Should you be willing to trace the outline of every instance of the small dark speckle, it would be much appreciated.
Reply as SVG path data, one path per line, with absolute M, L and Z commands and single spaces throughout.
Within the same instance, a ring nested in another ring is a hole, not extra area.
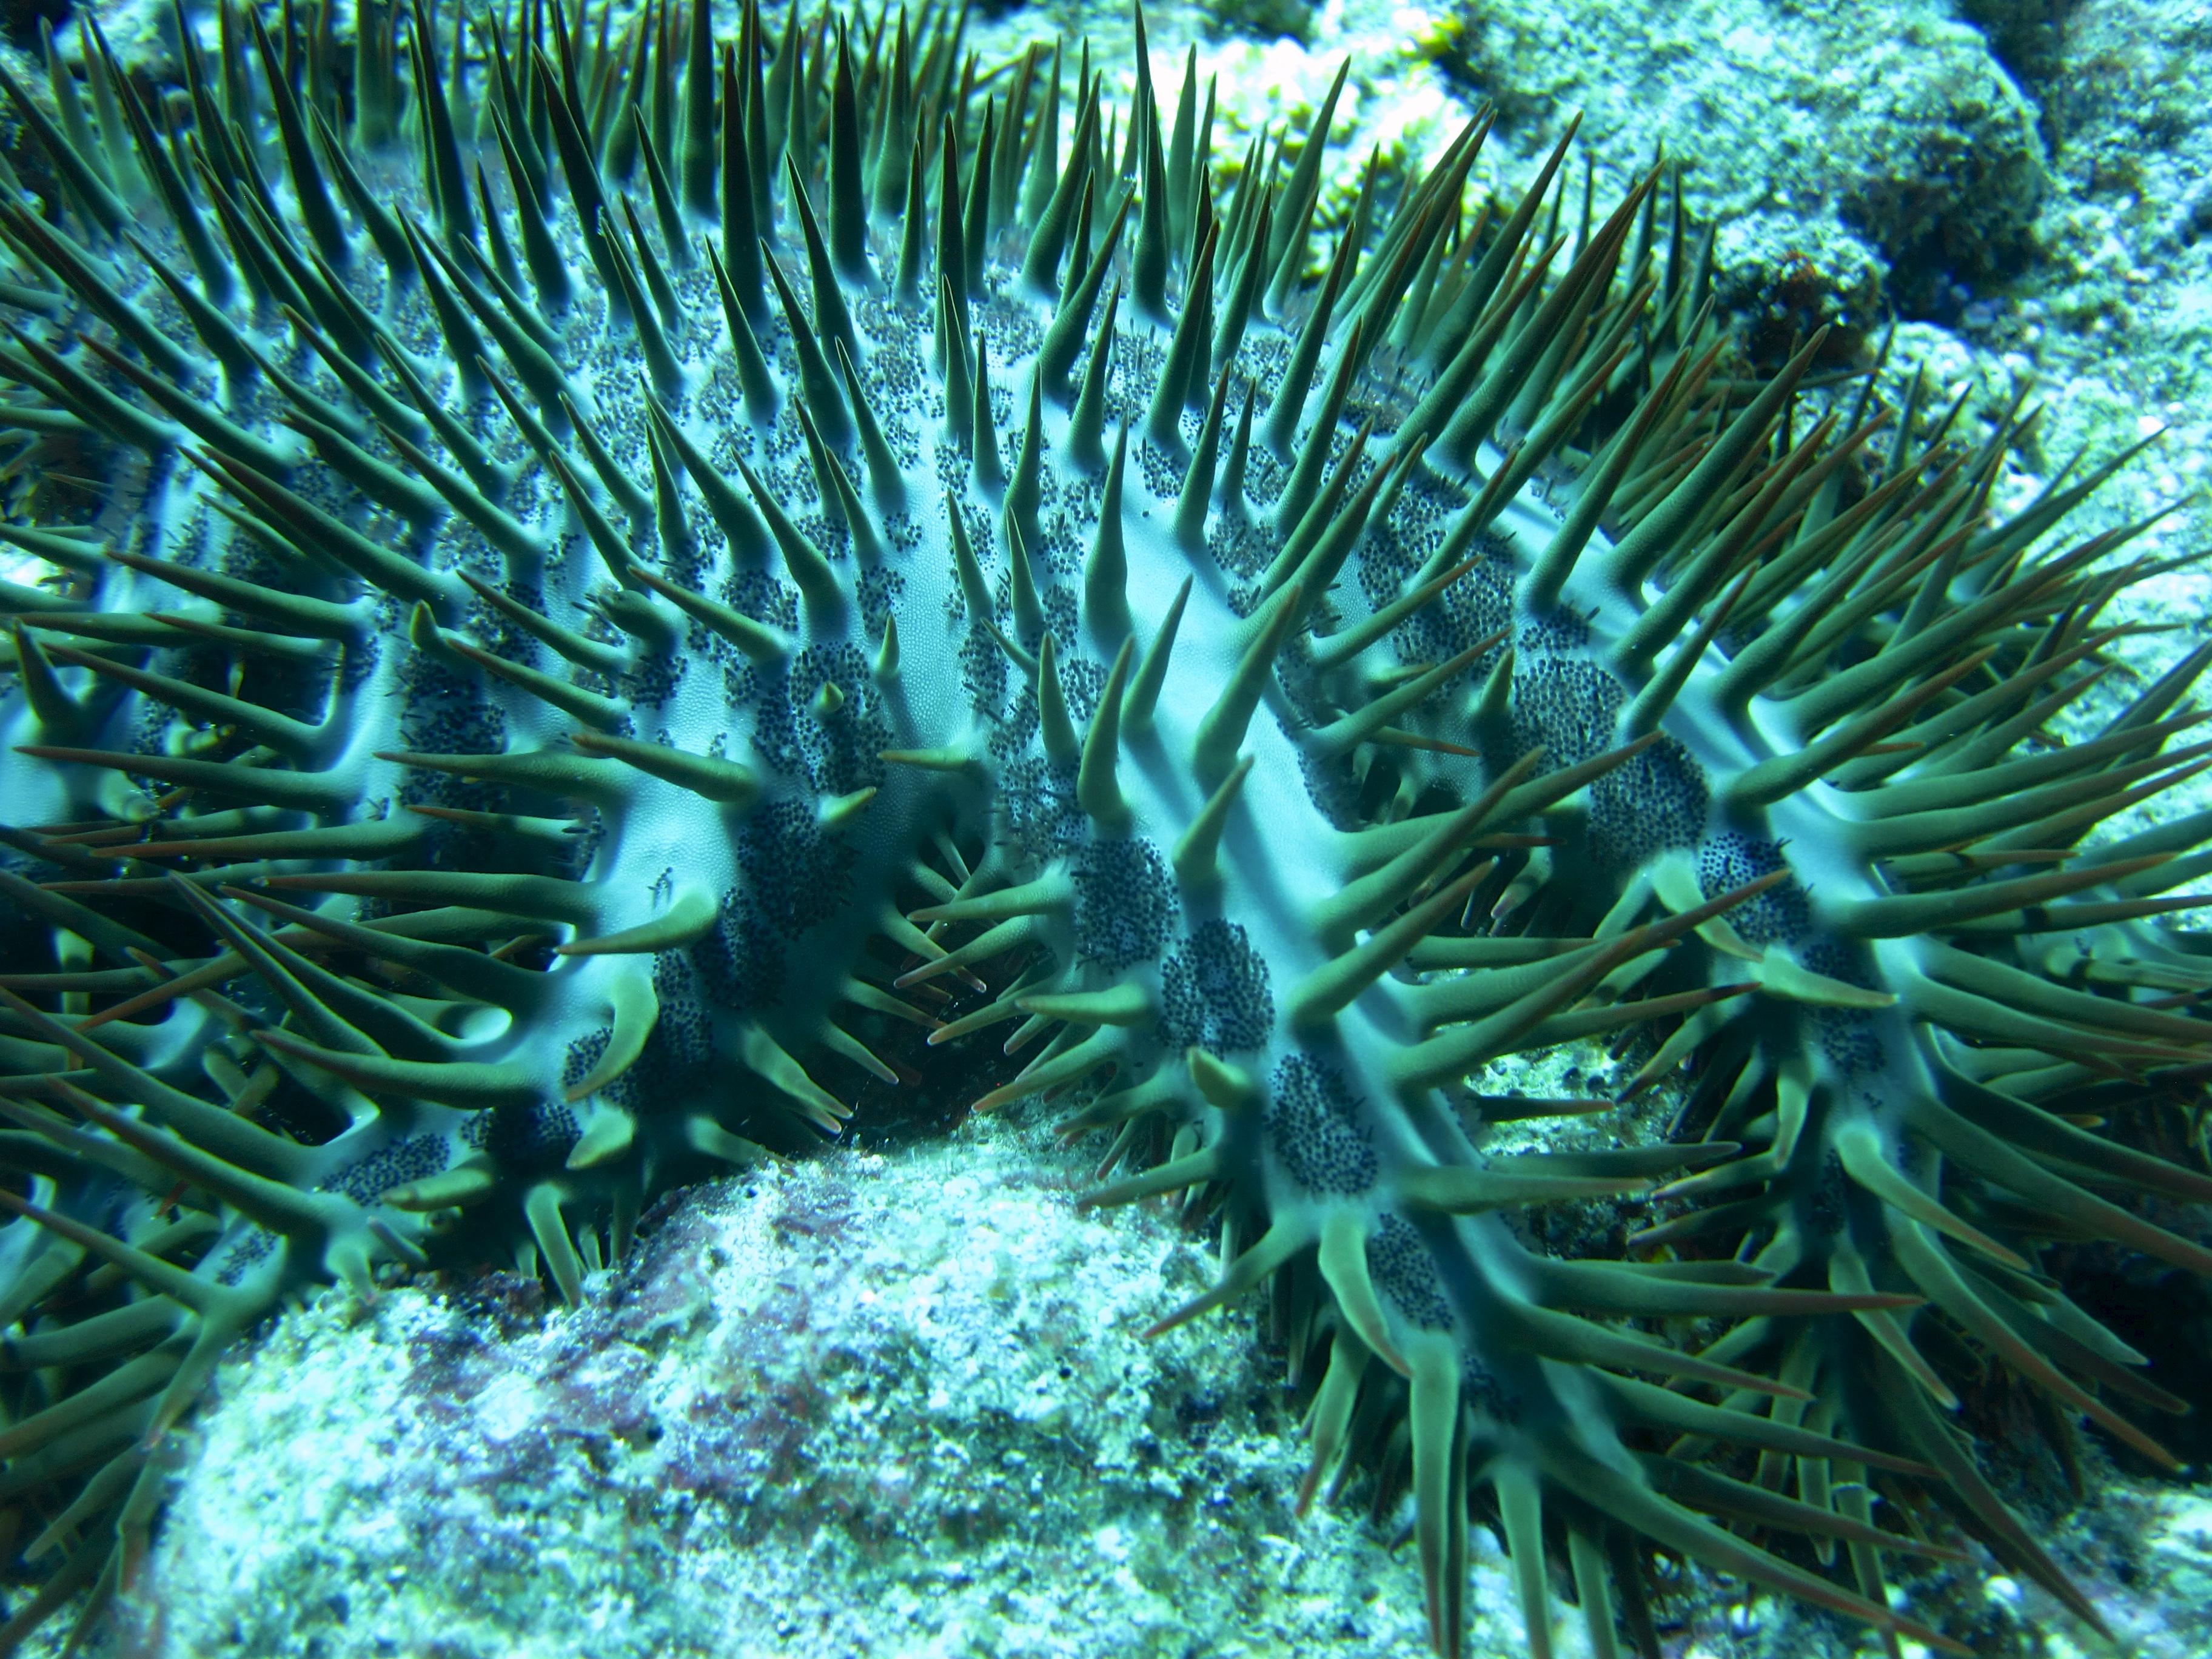
M 1218 1400 L 1208 1395 L 1194 1395 L 1185 1396 L 1176 1403 L 1176 1413 L 1178 1420 L 1188 1427 L 1217 1421 L 1221 1414 L 1221 1405 Z

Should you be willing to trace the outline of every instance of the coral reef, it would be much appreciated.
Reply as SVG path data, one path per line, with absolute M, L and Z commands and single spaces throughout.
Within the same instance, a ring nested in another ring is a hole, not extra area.
M 1209 1650 L 1418 1654 L 1424 1625 L 1419 1571 L 1354 1504 L 1292 1519 L 1299 1454 L 1274 1367 L 1249 1318 L 1225 1334 L 1200 1323 L 1148 1341 L 1164 1264 L 1174 1285 L 1202 1285 L 1212 1270 L 1204 1240 L 1151 1208 L 1068 1215 L 1096 1154 L 1059 1145 L 1042 1111 L 1015 1108 L 888 1155 L 839 1150 L 694 1190 L 619 1267 L 590 1279 L 579 1310 L 545 1321 L 509 1300 L 538 1286 L 510 1277 L 434 1294 L 400 1286 L 361 1317 L 335 1303 L 287 1320 L 252 1360 L 218 1373 L 219 1408 L 198 1414 L 199 1445 L 149 1560 L 163 1653 L 423 1652 L 493 1656 L 575 1652 L 577 1608 L 591 1607 L 595 1653 L 1170 1653 Z M 1475 1567 L 1488 1612 L 1473 1641 L 1498 1647 L 1517 1623 L 1494 1548 Z
M 1394 1515 L 1376 1524 L 1358 1480 L 1341 1503 L 1294 1513 L 1303 1453 L 1261 1297 L 1148 1340 L 1158 1309 L 1212 1277 L 1206 1238 L 1161 1205 L 1073 1212 L 1097 1153 L 1053 1133 L 1054 1107 L 1037 1102 L 872 1151 L 844 1147 L 694 1188 L 670 1205 L 623 1264 L 588 1278 L 578 1311 L 548 1312 L 534 1283 L 505 1276 L 393 1286 L 362 1311 L 335 1292 L 233 1350 L 193 1417 L 140 1601 L 161 1611 L 150 1655 L 263 1654 L 351 1659 L 441 1648 L 453 1659 L 574 1652 L 577 1607 L 591 1608 L 592 1649 L 604 1653 L 1166 1655 L 1311 1653 L 1399 1659 L 1422 1650 L 1420 1572 Z M 2212 1527 L 2201 1489 L 2125 1478 L 2085 1444 L 2094 1503 L 2025 1495 L 2031 1525 L 2119 1638 L 2142 1659 L 2197 1659 L 2211 1629 Z M 1667 1564 L 1654 1584 L 1655 1620 L 1665 1652 L 1844 1659 L 1875 1644 L 1832 1614 Z M 1987 1659 L 2094 1654 L 2104 1646 L 2036 1586 L 1981 1565 L 1899 1562 L 1894 1591 Z M 1526 1650 L 1505 1553 L 1480 1527 L 1471 1531 L 1467 1655 L 1516 1659 Z M 1611 1146 L 1607 1127 L 1668 1103 L 1650 1098 L 1581 1121 L 1587 1146 Z M 1531 1144 L 1575 1145 L 1566 1125 L 1530 1121 Z M 1568 1608 L 1558 1649 L 1583 1650 Z M 1561 1059 L 1541 1068 L 1572 1091 Z
M 209 44 L 179 12 L 173 66 L 47 48 L 45 88 L 0 76 L 23 133 L 3 209 L 15 546 L 50 574 L 12 586 L 3 893 L 22 913 L 5 988 L 5 1484 L 27 1592 L 0 1632 L 10 1647 L 76 1599 L 81 1631 L 139 1587 L 173 1435 L 227 1347 L 289 1299 L 434 1267 L 506 1262 L 574 1305 L 671 1187 L 809 1145 L 901 1093 L 995 1108 L 1052 1096 L 1066 1133 L 1106 1139 L 1093 1208 L 1170 1196 L 1217 1240 L 1221 1276 L 1158 1332 L 1265 1288 L 1314 1443 L 1298 1510 L 1360 1479 L 1382 1512 L 1409 1493 L 1430 1642 L 1462 1646 L 1474 1528 L 1501 1536 L 1532 1655 L 1549 1653 L 1555 1589 L 1600 1656 L 1655 1650 L 1655 1551 L 1935 1647 L 1964 1644 L 1893 1605 L 1885 1557 L 1960 1561 L 1927 1500 L 2094 1628 L 2102 1617 L 1996 1491 L 1951 1419 L 1993 1370 L 2028 1388 L 2062 1456 L 2084 1417 L 2146 1460 L 2173 1462 L 2138 1417 L 2183 1406 L 2048 1270 L 2051 1251 L 2088 1245 L 2211 1274 L 2185 1121 L 2207 1054 L 2203 942 L 2171 926 L 2212 825 L 2192 816 L 2099 844 L 2096 829 L 2195 773 L 2194 653 L 2081 742 L 2041 733 L 2102 678 L 2135 526 L 2071 541 L 2066 521 L 2112 466 L 1991 512 L 2008 441 L 1923 443 L 1812 335 L 1762 376 L 1714 315 L 1711 247 L 1664 168 L 1601 204 L 1554 148 L 1517 191 L 1470 191 L 1487 114 L 1425 166 L 1370 164 L 1352 202 L 1324 199 L 1333 105 L 1216 173 L 1199 76 L 1156 87 L 1139 33 L 1133 101 L 1115 107 L 1080 49 L 977 60 L 952 11 L 787 20 L 653 8 L 624 26 L 532 3 L 476 21 L 371 7 L 349 41 L 325 9 L 221 10 Z M 1634 1048 L 1631 1096 L 1690 1073 L 1666 1139 L 1595 1148 L 1524 1134 L 1590 1102 L 1481 1091 L 1493 1061 L 1595 1036 Z M 1668 1206 L 1614 1255 L 1600 1227 L 1541 1249 L 1524 1212 L 1629 1195 Z
M 1939 0 L 1906 0 L 1869 15 L 1853 9 L 1739 7 L 1726 0 L 1705 0 L 1660 20 L 1583 0 L 1556 6 L 1477 0 L 1446 24 L 1447 64 L 1474 94 L 1496 97 L 1538 127 L 1558 110 L 1580 108 L 1616 175 L 1647 163 L 1655 143 L 1685 162 L 1701 210 L 1726 223 L 1719 262 L 1732 283 L 1755 263 L 1780 276 L 1786 249 L 1812 265 L 1859 324 L 1890 310 L 1914 319 L 1933 316 L 1960 283 L 1974 289 L 2018 272 L 2033 254 L 2033 227 L 2051 182 L 2036 111 L 1978 31 Z

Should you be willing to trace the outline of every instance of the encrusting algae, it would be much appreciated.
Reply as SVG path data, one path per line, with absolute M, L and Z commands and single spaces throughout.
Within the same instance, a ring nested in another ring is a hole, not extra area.
M 1434 1646 L 1460 1649 L 1471 1522 L 1501 1534 L 1540 1659 L 1555 1586 L 1579 1606 L 1594 1654 L 1656 1653 L 1648 1563 L 1663 1551 L 1948 1651 L 1964 1646 L 1892 1609 L 1883 1556 L 1966 1557 L 1873 1509 L 1877 1493 L 1931 1492 L 2004 1565 L 2099 1620 L 1984 1478 L 1953 1420 L 1961 1368 L 1994 1361 L 2159 1462 L 2136 1411 L 2182 1407 L 2039 1263 L 2051 1242 L 2103 1239 L 2201 1273 L 2212 1251 L 2149 1220 L 2134 1195 L 2203 1205 L 2212 1181 L 2136 1145 L 2140 1103 L 2197 1089 L 2212 1055 L 2202 940 L 2158 923 L 2212 859 L 2203 817 L 2092 847 L 2097 825 L 2212 764 L 2188 698 L 2200 649 L 2092 738 L 2060 747 L 2042 729 L 2104 674 L 2130 529 L 2066 545 L 2063 520 L 2110 468 L 1996 520 L 1988 498 L 2022 414 L 1979 448 L 1919 443 L 1812 338 L 1759 379 L 1713 313 L 1710 250 L 1656 166 L 1601 216 L 1562 138 L 1516 198 L 1473 199 L 1480 117 L 1423 173 L 1370 168 L 1347 218 L 1322 212 L 1322 161 L 1338 94 L 1214 184 L 1211 88 L 1155 87 L 1139 28 L 1133 103 L 1108 109 L 1086 49 L 977 62 L 954 11 L 738 17 L 522 2 L 476 19 L 367 5 L 349 43 L 326 7 L 223 8 L 214 51 L 179 13 L 177 65 L 48 53 L 46 88 L 0 79 L 23 133 L 1 226 L 14 547 L 40 577 L 11 586 L 0 890 L 36 925 L 9 941 L 0 1050 L 6 1536 L 31 1589 L 0 1632 L 4 1651 L 74 1601 L 88 1630 L 143 1562 L 164 1491 L 160 1454 L 226 1347 L 291 1296 L 431 1265 L 517 1260 L 573 1300 L 668 1188 L 837 1133 L 860 1089 L 963 1079 L 975 1110 L 1064 1091 L 1067 1133 L 1105 1139 L 1097 1206 L 1170 1195 L 1220 1236 L 1221 1279 L 1162 1330 L 1264 1286 L 1310 1410 L 1309 1504 L 1366 1471 L 1386 1504 L 1410 1489 Z M 1597 1035 L 1643 1044 L 1631 1092 L 1691 1073 L 1667 1145 L 1486 1154 L 1488 1129 L 1591 1106 L 1474 1092 L 1495 1059 Z M 1696 1201 L 1607 1261 L 1537 1255 L 1509 1223 L 1528 1206 L 1638 1194 Z

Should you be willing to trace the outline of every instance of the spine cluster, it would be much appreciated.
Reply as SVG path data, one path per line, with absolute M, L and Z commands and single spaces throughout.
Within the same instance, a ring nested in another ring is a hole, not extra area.
M 347 44 L 325 7 L 220 9 L 211 46 L 179 11 L 177 64 L 125 64 L 88 18 L 40 91 L 0 76 L 24 135 L 0 216 L 13 499 L 0 536 L 40 577 L 11 586 L 0 891 L 32 924 L 0 960 L 0 1478 L 40 1588 L 0 1629 L 3 1652 L 83 1591 L 88 1620 L 131 1583 L 160 1505 L 159 1448 L 230 1342 L 292 1295 L 434 1263 L 516 1259 L 574 1301 L 670 1186 L 836 1134 L 860 1098 L 956 1074 L 978 1111 L 1046 1096 L 1106 1143 L 1096 1206 L 1172 1195 L 1222 1239 L 1222 1278 L 1162 1329 L 1265 1287 L 1311 1409 L 1307 1503 L 1362 1474 L 1383 1507 L 1410 1492 L 1437 1648 L 1461 1646 L 1470 1519 L 1492 1518 L 1513 1559 L 1532 1656 L 1548 1654 L 1556 1564 L 1601 1656 L 1658 1650 L 1645 1589 L 1656 1547 L 1938 1647 L 1959 1645 L 1891 1607 L 1882 1555 L 1964 1556 L 1882 1522 L 1878 1493 L 1940 1488 L 2000 1559 L 2098 1619 L 1983 1476 L 1953 1426 L 1956 1354 L 1985 1352 L 2142 1453 L 2171 1463 L 2134 1413 L 2181 1406 L 2040 1265 L 2051 1239 L 2101 1237 L 2201 1273 L 2212 1255 L 2126 1200 L 2212 1200 L 2212 1180 L 2132 1145 L 2122 1105 L 2194 1085 L 2212 1035 L 2195 940 L 2154 924 L 2211 860 L 2197 819 L 2094 845 L 2098 825 L 2194 773 L 2193 655 L 2093 738 L 2061 746 L 2048 725 L 2103 675 L 2128 532 L 2053 544 L 2092 476 L 2000 520 L 1988 501 L 2014 427 L 1971 451 L 1823 380 L 1817 334 L 1770 378 L 1747 379 L 1709 296 L 1711 252 L 1656 168 L 1601 219 L 1565 185 L 1572 129 L 1509 201 L 1471 189 L 1487 113 L 1422 172 L 1370 167 L 1348 204 L 1323 198 L 1340 76 L 1312 121 L 1217 166 L 1212 88 L 1161 101 L 1139 20 L 1134 100 L 1111 109 L 1086 46 L 979 64 L 952 10 L 786 19 L 649 5 L 623 25 L 526 0 L 476 20 L 365 4 Z M 1587 1109 L 1496 1087 L 1512 1055 L 1602 1036 L 1683 1103 L 1664 1144 L 1487 1152 L 1498 1126 Z M 1680 1201 L 1615 1261 L 1539 1254 L 1512 1223 L 1534 1205 L 1627 1197 Z

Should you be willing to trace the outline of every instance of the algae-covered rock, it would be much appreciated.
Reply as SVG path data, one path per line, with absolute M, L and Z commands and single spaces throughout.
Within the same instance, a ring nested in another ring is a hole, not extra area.
M 2032 252 L 2031 227 L 2049 182 L 2033 110 L 1978 31 L 1937 4 L 1784 6 L 1721 0 L 1678 6 L 1622 5 L 1601 0 L 1476 0 L 1461 14 L 1454 55 L 1472 92 L 1495 99 L 1529 145 L 1577 109 L 1607 169 L 1626 173 L 1662 149 L 1681 165 L 1690 200 L 1726 222 L 1717 247 L 1718 269 L 1741 288 L 1776 287 L 1784 274 L 1808 265 L 1862 321 L 1892 306 L 1909 315 L 1929 315 L 1951 286 L 2014 272 Z
M 391 1292 L 359 1318 L 331 1304 L 289 1319 L 220 1376 L 138 1602 L 166 1608 L 138 1651 L 181 1659 L 236 1654 L 515 1659 L 554 1656 L 1282 1653 L 1405 1656 L 1420 1644 L 1422 1591 L 1414 1563 L 1350 1510 L 1294 1522 L 1288 1507 L 1300 1471 L 1289 1400 L 1250 1316 L 1142 1340 L 1160 1307 L 1211 1276 L 1203 1243 L 1163 1212 L 1082 1218 L 1069 1207 L 1094 1158 L 1054 1149 L 1043 1127 L 982 1119 L 942 1141 L 887 1156 L 843 1152 L 697 1190 L 669 1205 L 623 1267 L 595 1276 L 574 1313 L 547 1314 L 537 1282 L 511 1276 Z M 1498 1612 L 1485 1620 L 1483 1650 L 1513 1651 L 1518 1621 Z M 1510 1602 L 1495 1551 L 1483 1565 L 1492 1605 Z
M 2068 15 L 2077 9 L 2076 0 L 1957 0 L 1959 15 L 1984 33 L 1997 59 L 2034 95 L 2063 70 L 2066 61 Z
M 1313 28 L 1315 8 L 1304 0 L 1209 0 L 1207 9 L 1218 31 L 1224 33 L 1243 33 L 1267 39 L 1285 36 L 1304 40 Z

